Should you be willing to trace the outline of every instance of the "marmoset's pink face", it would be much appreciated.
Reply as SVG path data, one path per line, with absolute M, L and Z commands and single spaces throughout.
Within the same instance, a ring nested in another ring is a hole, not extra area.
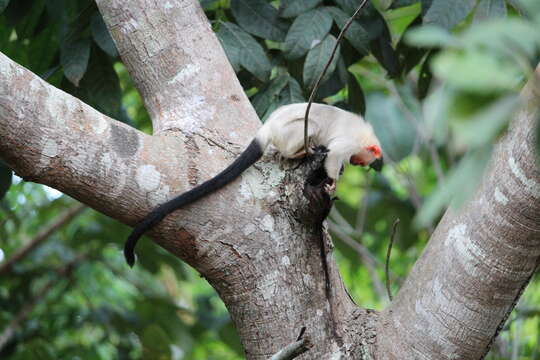
M 369 166 L 376 171 L 381 171 L 383 164 L 383 158 L 381 148 L 377 145 L 369 145 L 363 149 L 359 153 L 355 154 L 351 157 L 349 162 L 354 165 L 361 166 Z

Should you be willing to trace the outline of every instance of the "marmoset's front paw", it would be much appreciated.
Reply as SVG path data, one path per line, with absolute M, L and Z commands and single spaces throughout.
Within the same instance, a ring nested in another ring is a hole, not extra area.
M 332 179 L 330 183 L 324 185 L 324 187 L 325 191 L 329 194 L 333 194 L 336 190 L 336 181 Z

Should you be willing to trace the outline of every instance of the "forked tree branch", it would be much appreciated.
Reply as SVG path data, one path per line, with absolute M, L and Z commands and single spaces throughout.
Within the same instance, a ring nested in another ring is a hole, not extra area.
M 259 122 L 204 15 L 197 0 L 170 1 L 130 0 L 98 1 L 98 6 L 115 41 L 121 56 L 143 97 L 154 124 L 155 136 L 149 136 L 104 116 L 76 99 L 54 88 L 0 54 L 0 155 L 23 178 L 50 185 L 108 215 L 128 224 L 134 224 L 158 204 L 213 176 L 235 157 L 256 132 Z M 306 174 L 305 166 L 291 168 L 288 164 L 282 164 L 288 171 L 279 168 L 280 164 L 267 158 L 248 170 L 236 181 L 214 194 L 170 215 L 151 232 L 157 242 L 196 268 L 218 292 L 228 308 L 249 359 L 264 359 L 285 346 L 296 336 L 298 323 L 308 327 L 314 345 L 312 357 L 340 355 L 345 340 L 359 333 L 344 331 L 343 322 L 351 326 L 371 315 L 365 312 L 355 312 L 340 280 L 335 261 L 329 256 L 321 257 L 320 232 L 313 231 L 312 219 L 307 216 L 307 204 L 302 192 Z M 332 276 L 328 279 L 323 269 L 326 262 Z

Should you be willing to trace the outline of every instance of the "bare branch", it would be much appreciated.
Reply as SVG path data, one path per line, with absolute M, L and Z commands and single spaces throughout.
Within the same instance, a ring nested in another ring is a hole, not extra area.
M 385 278 L 387 294 L 390 301 L 392 301 L 392 295 L 390 287 L 389 269 L 390 259 L 391 254 L 398 223 L 399 225 L 400 219 L 398 218 L 393 222 L 390 238 L 388 247 L 387 252 L 385 264 Z
M 12 256 L 2 263 L 0 265 L 0 275 L 10 271 L 14 264 L 22 259 L 45 240 L 64 225 L 72 220 L 80 214 L 86 207 L 82 204 L 79 203 L 69 208 L 57 217 L 54 222 L 53 222 L 39 232 L 36 236 L 25 243 L 23 247 L 19 248 Z

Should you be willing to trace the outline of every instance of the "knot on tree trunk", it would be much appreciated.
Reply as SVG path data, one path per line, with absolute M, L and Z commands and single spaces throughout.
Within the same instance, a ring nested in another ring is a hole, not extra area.
M 311 227 L 316 226 L 320 226 L 331 210 L 333 203 L 333 198 L 325 189 L 325 185 L 331 184 L 331 180 L 328 176 L 324 167 L 324 163 L 327 153 L 327 149 L 323 147 L 318 147 L 313 154 L 306 158 L 287 175 L 295 179 L 287 179 L 288 184 L 294 184 L 296 197 L 292 202 L 298 205 L 291 209 L 294 218 L 300 222 Z M 299 179 L 304 179 L 304 181 L 299 181 Z

